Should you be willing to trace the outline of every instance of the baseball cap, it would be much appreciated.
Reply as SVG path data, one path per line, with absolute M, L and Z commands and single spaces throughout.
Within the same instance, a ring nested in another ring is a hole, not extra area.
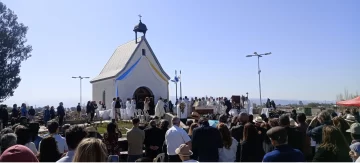
M 360 152 L 360 142 L 357 142 L 350 145 L 351 152 L 352 151 L 353 151 L 357 153 L 359 156 Z
M 190 147 L 189 146 L 185 144 L 181 144 L 175 151 L 176 154 L 184 156 L 190 156 L 194 153 L 190 150 Z
M 351 128 L 345 131 L 347 132 L 351 132 L 349 133 L 360 135 L 360 123 L 354 123 L 349 127 Z

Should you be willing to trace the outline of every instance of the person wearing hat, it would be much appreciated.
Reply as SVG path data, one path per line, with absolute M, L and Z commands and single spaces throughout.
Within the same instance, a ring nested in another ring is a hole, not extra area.
M 352 158 L 354 162 L 360 162 L 360 157 L 359 159 L 360 153 L 360 142 L 357 142 L 350 145 L 350 150 L 349 154 L 351 158 Z
M 360 123 L 353 123 L 348 130 L 345 131 L 348 132 L 349 132 L 351 136 L 352 140 L 351 144 L 353 144 L 357 142 L 360 142 Z
M 284 114 L 279 117 L 279 122 L 280 126 L 284 127 L 287 131 L 288 139 L 288 145 L 289 145 L 293 148 L 297 149 L 301 151 L 303 150 L 303 144 L 305 141 L 305 135 L 302 135 L 300 131 L 296 128 L 292 126 L 291 125 L 291 119 L 289 115 L 288 114 Z M 293 125 L 295 125 L 295 121 L 294 120 Z
M 22 145 L 14 145 L 5 150 L 0 157 L 0 162 L 39 162 L 37 158 L 33 152 L 27 147 Z
M 346 118 L 344 119 L 350 124 L 352 124 L 356 122 L 356 120 L 355 116 L 351 115 L 352 114 L 347 114 Z
M 184 162 L 199 162 L 190 158 L 190 157 L 193 153 L 190 149 L 190 147 L 189 146 L 185 144 L 181 144 L 175 151 L 176 154 L 179 155 L 180 159 Z
M 267 131 L 267 135 L 270 139 L 271 143 L 275 148 L 274 150 L 268 153 L 266 153 L 264 157 L 262 162 L 305 162 L 305 158 L 301 151 L 297 149 L 292 148 L 291 146 L 287 144 L 288 134 L 287 136 L 287 131 L 285 127 L 277 126 L 276 126 Z

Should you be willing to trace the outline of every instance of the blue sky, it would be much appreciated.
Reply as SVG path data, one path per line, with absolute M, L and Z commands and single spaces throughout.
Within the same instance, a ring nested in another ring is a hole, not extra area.
M 228 96 L 249 92 L 250 97 L 255 98 L 259 96 L 256 58 L 248 58 L 244 56 L 256 52 L 261 53 L 272 52 L 272 55 L 261 58 L 262 80 L 262 98 L 312 100 L 335 100 L 337 94 L 342 93 L 346 87 L 351 94 L 360 91 L 360 77 L 357 70 L 360 59 L 360 9 L 360 1 L 354 0 L 343 1 L 327 0 L 310 1 L 312 0 L 296 1 L 277 0 L 269 1 L 239 1 L 235 0 L 223 1 L 154 1 L 81 0 L 75 1 L 67 0 L 57 1 L 39 0 L 35 1 L 21 0 L 1 0 L 17 14 L 20 21 L 29 27 L 27 38 L 33 48 L 32 57 L 22 64 L 21 74 L 22 80 L 14 96 L 7 100 L 7 104 L 26 102 L 32 105 L 56 105 L 60 100 L 69 105 L 76 105 L 79 98 L 79 81 L 70 77 L 80 75 L 94 77 L 99 73 L 112 54 L 116 47 L 134 38 L 133 28 L 138 22 L 138 13 L 143 16 L 143 21 L 148 27 L 147 39 L 168 75 L 173 76 L 175 69 L 182 70 L 183 94 L 195 96 Z M 83 81 L 83 100 L 90 100 L 92 91 L 90 82 Z M 170 94 L 175 95 L 175 86 L 171 85 Z

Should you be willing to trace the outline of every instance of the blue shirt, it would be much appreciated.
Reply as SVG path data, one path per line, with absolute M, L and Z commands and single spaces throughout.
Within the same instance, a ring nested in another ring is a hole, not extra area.
M 27 114 L 27 110 L 26 107 L 22 107 L 21 110 L 21 116 L 25 116 L 26 118 Z
M 39 145 L 42 139 L 40 136 L 37 136 L 33 142 L 35 145 L 37 150 L 39 150 Z
M 293 149 L 293 148 L 286 144 L 283 145 L 277 146 L 276 146 L 274 150 L 266 154 L 265 155 L 262 162 L 305 162 L 305 158 L 301 151 L 297 149 Z
M 72 150 L 70 151 L 69 151 L 65 154 L 67 155 L 63 157 L 59 160 L 56 162 L 72 162 L 74 155 L 74 151 Z

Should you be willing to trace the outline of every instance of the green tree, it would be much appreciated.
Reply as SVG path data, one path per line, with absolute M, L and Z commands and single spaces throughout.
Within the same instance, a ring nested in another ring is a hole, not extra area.
M 307 106 L 310 107 L 317 107 L 322 105 L 319 103 L 311 102 L 310 104 L 309 102 Z
M 19 75 L 20 71 L 21 62 L 27 60 L 31 55 L 32 47 L 24 44 L 27 42 L 26 35 L 28 27 L 21 23 L 17 22 L 17 17 L 12 10 L 8 9 L 0 0 L 0 102 L 2 102 L 9 97 L 13 96 L 14 91 L 18 86 L 21 80 Z

